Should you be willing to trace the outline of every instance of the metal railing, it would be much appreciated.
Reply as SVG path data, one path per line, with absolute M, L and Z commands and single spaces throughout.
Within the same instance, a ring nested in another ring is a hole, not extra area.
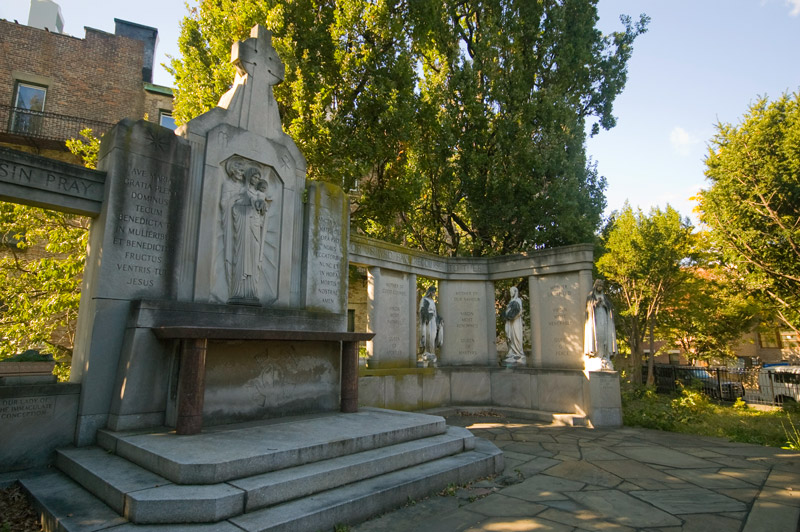
M 788 402 L 800 404 L 800 371 L 796 373 L 789 368 L 780 369 L 780 365 L 772 367 L 767 366 L 742 369 L 722 367 L 699 367 L 656 365 L 654 369 L 655 385 L 658 393 L 674 393 L 679 391 L 682 386 L 694 386 L 711 397 L 726 401 L 734 401 L 738 398 L 744 399 L 747 403 L 780 406 Z M 643 384 L 647 376 L 646 365 L 643 369 Z
M 89 127 L 97 137 L 110 130 L 113 124 L 90 119 L 53 113 L 36 111 L 4 105 L 0 105 L 0 133 L 8 134 L 25 138 L 55 141 L 65 141 L 71 138 L 80 138 L 80 131 Z

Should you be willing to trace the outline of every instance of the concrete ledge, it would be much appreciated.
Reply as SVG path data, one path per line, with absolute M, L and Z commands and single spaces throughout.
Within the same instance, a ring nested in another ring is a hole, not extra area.
M 517 416 L 526 411 L 543 412 L 552 422 L 554 414 L 567 415 L 559 421 L 566 424 L 591 425 L 597 427 L 621 426 L 621 403 L 618 374 L 614 372 L 588 372 L 572 369 L 483 367 L 477 366 L 448 366 L 420 371 L 414 368 L 362 372 L 359 381 L 359 401 L 361 405 L 407 411 L 430 411 L 435 408 L 468 405 L 484 409 L 517 409 Z

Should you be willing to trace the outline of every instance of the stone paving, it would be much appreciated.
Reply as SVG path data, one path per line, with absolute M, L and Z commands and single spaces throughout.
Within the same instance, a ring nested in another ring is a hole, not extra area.
M 506 468 L 502 476 L 451 489 L 349 529 L 353 532 L 559 531 L 592 531 L 705 532 L 728 531 L 761 532 L 797 532 L 800 519 L 800 452 L 730 442 L 720 439 L 633 428 L 603 429 L 557 426 L 505 418 L 455 415 L 447 417 L 448 424 L 468 427 L 476 436 L 489 439 L 504 451 Z

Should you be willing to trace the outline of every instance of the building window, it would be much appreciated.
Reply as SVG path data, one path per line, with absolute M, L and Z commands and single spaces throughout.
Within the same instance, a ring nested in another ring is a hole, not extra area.
M 355 309 L 348 309 L 347 314 L 347 331 L 350 332 L 355 332 Z
M 12 132 L 30 135 L 38 135 L 41 130 L 47 87 L 20 82 L 17 82 L 14 100 L 14 112 L 12 113 L 10 129 Z
M 780 337 L 781 343 L 783 348 L 795 348 L 800 347 L 800 339 L 797 333 L 793 331 L 787 331 L 785 330 L 780 332 Z
M 768 331 L 758 333 L 759 343 L 761 348 L 779 348 L 780 346 L 778 335 L 776 330 L 770 330 Z
M 159 116 L 159 124 L 164 127 L 168 128 L 172 130 L 175 130 L 177 126 L 176 125 L 173 117 L 170 111 L 160 111 Z

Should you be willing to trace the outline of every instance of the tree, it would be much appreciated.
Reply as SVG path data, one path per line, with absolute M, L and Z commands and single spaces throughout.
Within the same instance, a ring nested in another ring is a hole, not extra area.
M 352 216 L 354 228 L 368 235 L 443 254 L 485 255 L 590 241 L 603 213 L 605 182 L 585 156 L 586 120 L 594 120 L 593 132 L 613 127 L 612 103 L 623 88 L 634 39 L 646 29 L 647 16 L 635 23 L 623 16 L 623 29 L 605 37 L 596 28 L 596 0 L 480 0 L 429 2 L 402 0 L 203 0 L 183 21 L 180 41 L 181 57 L 170 62 L 178 91 L 174 114 L 183 122 L 214 106 L 234 78 L 229 62 L 231 43 L 246 37 L 252 24 L 263 23 L 273 32 L 273 43 L 286 68 L 285 82 L 274 89 L 286 129 L 307 158 L 310 178 L 334 182 L 349 190 L 357 188 L 356 206 Z
M 754 293 L 760 294 L 781 320 L 796 331 L 800 328 L 800 94 L 786 95 L 771 103 L 762 98 L 752 105 L 738 126 L 719 123 L 705 160 L 706 176 L 711 183 L 710 187 L 699 194 L 700 219 L 711 228 L 712 233 L 726 260 Z
M 657 208 L 652 209 L 646 217 L 640 209 L 634 211 L 627 202 L 621 212 L 613 213 L 602 234 L 601 241 L 603 252 L 596 261 L 597 270 L 609 283 L 608 291 L 617 307 L 617 329 L 631 348 L 631 380 L 636 383 L 641 382 L 641 370 L 644 340 L 649 328 L 652 355 L 654 332 L 663 309 L 676 294 L 687 278 L 686 267 L 694 262 L 694 239 L 690 222 L 668 205 L 664 211 Z M 653 355 L 648 360 L 648 384 L 653 382 Z
M 88 237 L 88 218 L 23 205 L 0 202 L 0 233 L 3 237 L 4 253 L 0 254 L 0 330 L 3 340 L 0 344 L 0 359 L 31 349 L 38 349 L 52 353 L 60 364 L 59 378 L 66 379 L 71 358 Z M 85 141 L 72 139 L 68 144 L 71 151 L 82 158 L 86 166 L 94 168 L 96 163 L 99 140 L 92 136 L 91 130 L 82 130 Z
M 761 309 L 735 277 L 735 272 L 728 270 L 718 259 L 718 255 L 709 244 L 707 232 L 694 235 L 698 247 L 696 264 L 686 268 L 687 276 L 675 294 L 662 310 L 657 332 L 660 339 L 670 346 L 679 345 L 691 360 L 711 362 L 734 357 L 734 348 L 744 334 L 755 326 Z

